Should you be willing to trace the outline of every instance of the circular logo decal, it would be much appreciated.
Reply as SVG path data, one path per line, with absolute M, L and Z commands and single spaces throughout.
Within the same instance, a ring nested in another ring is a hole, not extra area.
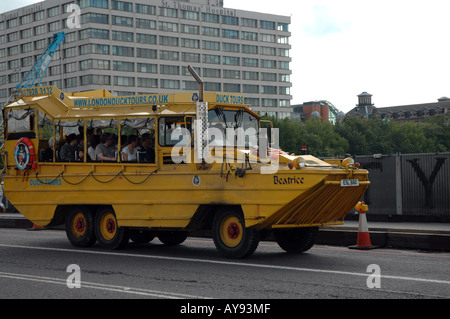
M 199 95 L 196 93 L 194 93 L 191 98 L 192 101 L 194 102 L 198 102 L 199 100 Z
M 200 184 L 200 177 L 197 175 L 195 175 L 192 180 L 193 185 L 195 186 L 199 186 Z
M 28 147 L 23 143 L 19 143 L 16 147 L 14 153 L 14 157 L 16 165 L 20 170 L 22 170 L 26 169 L 28 164 L 29 164 L 30 158 L 30 153 Z
M 65 97 L 64 93 L 62 91 L 60 95 L 60 100 L 63 101 Z

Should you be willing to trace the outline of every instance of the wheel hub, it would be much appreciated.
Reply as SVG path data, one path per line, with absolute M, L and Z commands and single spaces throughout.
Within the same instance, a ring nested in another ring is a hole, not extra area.
M 234 222 L 233 222 L 228 225 L 227 232 L 230 239 L 235 239 L 239 237 L 240 231 L 239 226 Z

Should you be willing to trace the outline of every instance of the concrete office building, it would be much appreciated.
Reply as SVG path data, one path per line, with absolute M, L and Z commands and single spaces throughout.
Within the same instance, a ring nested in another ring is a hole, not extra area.
M 192 65 L 205 80 L 205 91 L 217 91 L 243 95 L 254 110 L 263 114 L 285 116 L 292 111 L 291 105 L 290 35 L 290 17 L 225 8 L 222 0 L 187 0 L 183 1 L 157 0 L 48 0 L 0 14 L 0 103 L 4 104 L 15 87 L 47 46 L 54 33 L 64 31 L 67 37 L 56 53 L 41 84 L 55 86 L 67 92 L 106 89 L 117 95 L 126 95 L 188 91 L 198 91 L 198 85 L 187 70 L 187 65 Z

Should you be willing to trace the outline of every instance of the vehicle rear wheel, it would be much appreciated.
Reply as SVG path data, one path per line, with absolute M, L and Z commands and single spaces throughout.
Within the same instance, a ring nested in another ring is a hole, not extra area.
M 238 209 L 232 208 L 224 208 L 217 213 L 214 217 L 212 227 L 212 234 L 215 245 L 221 255 L 228 258 L 235 259 L 245 258 L 251 255 L 256 249 L 259 243 L 259 232 L 253 229 L 245 228 L 245 221 L 242 213 Z
M 275 238 L 279 246 L 288 253 L 301 253 L 306 251 L 310 249 L 315 244 L 317 237 L 319 229 L 318 227 L 306 227 L 304 228 L 278 229 L 274 231 Z
M 188 232 L 182 231 L 160 231 L 162 232 L 158 232 L 158 238 L 161 242 L 165 244 L 165 245 L 172 246 L 178 245 L 182 243 L 186 240 L 188 236 Z
M 97 239 L 99 243 L 103 248 L 112 249 L 116 249 L 121 248 L 127 244 L 129 239 L 129 235 L 126 229 L 119 227 L 117 221 L 115 213 L 113 209 L 109 207 L 104 208 L 100 208 L 96 213 L 95 220 L 95 232 Z
M 66 217 L 65 224 L 66 235 L 73 246 L 78 247 L 90 247 L 95 244 L 96 240 L 94 229 L 94 220 L 93 215 L 89 207 L 83 206 L 76 206 L 71 209 Z

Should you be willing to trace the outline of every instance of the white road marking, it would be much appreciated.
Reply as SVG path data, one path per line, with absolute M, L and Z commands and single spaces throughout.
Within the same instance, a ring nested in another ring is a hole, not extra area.
M 226 261 L 202 259 L 198 259 L 182 257 L 175 257 L 151 255 L 145 255 L 126 253 L 107 251 L 80 250 L 72 249 L 56 248 L 15 245 L 0 244 L 0 247 L 14 248 L 64 252 L 96 255 L 117 256 L 124 257 L 143 258 L 187 262 L 211 264 L 257 268 L 295 271 L 332 274 L 353 276 L 368 277 L 369 273 L 362 273 L 342 271 L 321 269 L 306 268 L 285 266 L 262 264 L 258 264 L 239 262 Z M 408 281 L 431 283 L 450 285 L 450 281 L 411 277 L 381 275 L 381 279 L 388 279 Z
M 184 299 L 188 298 L 201 299 L 210 299 L 208 298 L 185 294 L 153 290 L 121 286 L 111 285 L 89 282 L 81 281 L 81 288 L 87 288 L 108 291 L 131 294 L 143 296 L 147 296 L 159 298 L 170 299 Z M 18 280 L 22 280 L 52 284 L 67 285 L 66 279 L 55 278 L 21 274 L 2 272 L 0 272 L 0 278 L 6 278 Z

